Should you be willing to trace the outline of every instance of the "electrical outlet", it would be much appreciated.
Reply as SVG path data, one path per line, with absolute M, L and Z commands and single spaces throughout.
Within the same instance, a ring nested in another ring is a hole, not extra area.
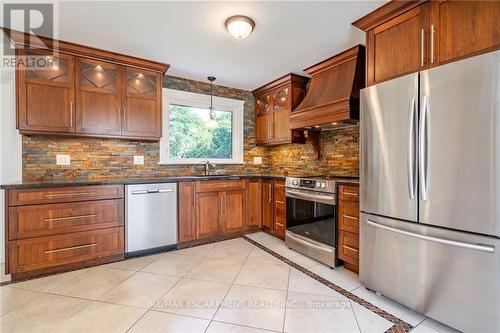
M 134 166 L 135 165 L 144 165 L 144 156 L 139 156 L 135 155 L 133 159 Z
M 56 165 L 66 165 L 64 166 L 70 165 L 70 155 L 56 155 Z
M 258 156 L 260 157 L 254 157 L 253 159 L 253 163 L 257 165 L 263 164 L 262 163 L 262 157 Z

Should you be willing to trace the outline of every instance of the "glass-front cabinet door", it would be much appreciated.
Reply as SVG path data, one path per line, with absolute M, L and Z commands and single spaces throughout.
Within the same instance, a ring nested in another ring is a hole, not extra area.
M 161 89 L 162 85 L 161 78 L 161 74 L 126 67 L 125 70 L 123 102 L 123 121 L 122 134 L 131 137 L 137 137 L 160 138 L 161 134 Z

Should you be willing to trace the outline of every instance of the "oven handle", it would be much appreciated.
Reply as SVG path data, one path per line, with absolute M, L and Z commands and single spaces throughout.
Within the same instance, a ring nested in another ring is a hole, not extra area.
M 333 196 L 323 195 L 319 195 L 299 192 L 287 189 L 286 190 L 286 196 L 291 197 L 293 197 L 305 199 L 309 199 L 314 200 L 314 199 L 321 200 L 333 201 L 332 205 L 333 204 L 335 204 L 335 197 Z

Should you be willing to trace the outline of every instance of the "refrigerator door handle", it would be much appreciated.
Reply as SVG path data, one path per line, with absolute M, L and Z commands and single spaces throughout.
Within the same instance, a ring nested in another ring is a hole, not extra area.
M 428 130 L 429 121 L 428 117 L 429 107 L 428 96 L 423 96 L 422 101 L 422 109 L 420 117 L 420 123 L 419 130 L 420 128 L 419 142 L 419 162 L 420 184 L 420 199 L 424 201 L 428 200 L 428 163 L 429 155 L 428 157 L 429 149 L 429 128 Z
M 417 121 L 416 103 L 416 99 L 412 97 L 410 104 L 409 114 L 408 135 L 408 149 L 407 166 L 408 176 L 409 196 L 411 200 L 415 199 L 416 180 L 415 163 L 416 151 L 415 153 L 416 142 L 416 138 L 417 134 L 415 125 Z
M 423 240 L 437 243 L 447 245 L 479 251 L 484 252 L 491 253 L 495 253 L 495 247 L 491 245 L 483 244 L 477 244 L 458 241 L 441 238 L 423 235 L 403 230 L 380 224 L 371 220 L 367 220 L 368 225 L 388 231 L 407 236 Z

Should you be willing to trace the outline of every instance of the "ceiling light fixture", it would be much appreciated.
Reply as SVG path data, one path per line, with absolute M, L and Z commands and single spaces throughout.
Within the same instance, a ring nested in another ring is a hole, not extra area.
M 230 34 L 234 37 L 238 39 L 243 39 L 247 37 L 251 34 L 255 27 L 255 22 L 249 17 L 241 15 L 230 16 L 225 22 L 225 25 Z
M 213 106 L 213 83 L 216 79 L 215 77 L 211 76 L 207 77 L 207 78 L 210 82 L 210 101 L 209 114 L 209 118 L 206 123 L 205 125 L 209 128 L 215 128 L 218 126 L 217 121 L 213 118 L 215 118 L 215 112 Z

